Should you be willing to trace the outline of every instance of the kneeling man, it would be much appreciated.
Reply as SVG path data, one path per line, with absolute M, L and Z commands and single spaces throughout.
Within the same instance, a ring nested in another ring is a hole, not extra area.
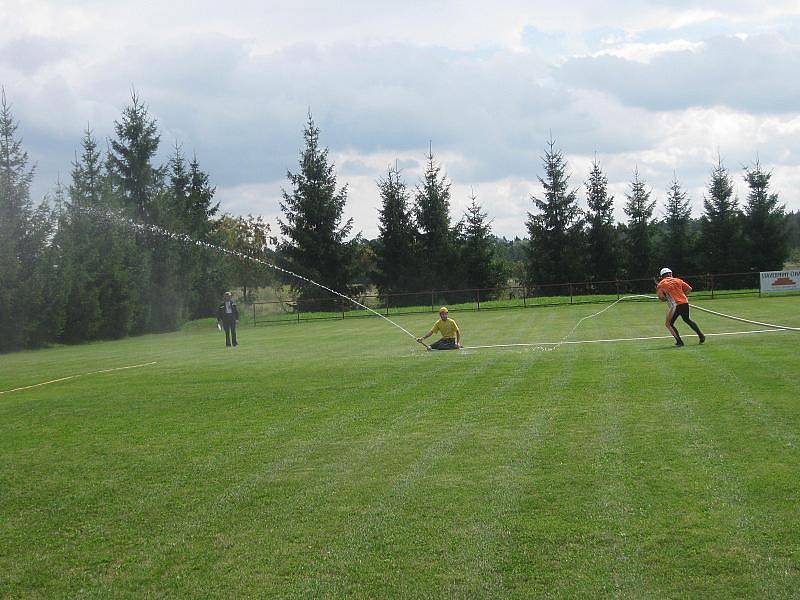
M 430 349 L 435 350 L 439 350 L 460 349 L 460 331 L 456 322 L 448 317 L 448 311 L 447 307 L 441 307 L 439 312 L 440 318 L 424 336 L 416 338 L 418 342 L 423 343 L 423 340 L 429 337 L 438 331 L 442 336 L 440 340 L 430 345 Z

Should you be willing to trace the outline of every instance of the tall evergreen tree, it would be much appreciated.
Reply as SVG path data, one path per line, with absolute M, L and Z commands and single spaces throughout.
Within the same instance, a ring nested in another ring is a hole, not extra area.
M 280 205 L 285 219 L 279 219 L 280 232 L 284 237 L 281 247 L 281 253 L 289 269 L 341 293 L 346 293 L 350 287 L 354 270 L 355 240 L 346 240 L 352 229 L 352 218 L 342 222 L 347 196 L 347 185 L 337 191 L 337 182 L 333 163 L 328 162 L 328 150 L 319 146 L 319 131 L 309 111 L 308 119 L 304 132 L 305 146 L 300 155 L 300 169 L 298 173 L 287 172 L 292 191 L 283 190 L 283 200 Z M 300 285 L 294 279 L 290 282 L 293 287 L 301 289 L 301 299 L 320 297 L 320 290 Z
M 134 92 L 131 98 L 131 104 L 124 109 L 120 121 L 116 121 L 114 126 L 116 139 L 111 140 L 111 151 L 109 155 L 111 170 L 116 176 L 121 195 L 130 214 L 139 221 L 147 223 L 152 222 L 152 206 L 163 180 L 163 171 L 152 163 L 158 149 L 160 138 L 155 119 L 150 117 L 146 106 Z
M 769 186 L 772 173 L 764 170 L 757 159 L 752 166 L 745 169 L 744 178 L 749 188 L 748 196 L 744 210 L 744 226 L 749 256 L 748 269 L 758 271 L 781 270 L 788 255 L 788 237 L 787 222 L 784 205 L 779 205 L 778 193 L 770 193 Z
M 27 308 L 24 329 L 25 343 L 26 347 L 40 347 L 55 340 L 63 327 L 65 294 L 64 289 L 64 273 L 60 264 L 58 250 L 51 242 L 57 229 L 57 215 L 44 199 L 34 211 L 26 241 L 27 250 L 22 254 L 22 262 L 26 280 L 24 286 Z
M 212 220 L 219 210 L 219 203 L 214 201 L 216 188 L 210 184 L 209 175 L 200 169 L 199 162 L 195 154 L 189 164 L 189 175 L 188 200 L 186 211 L 188 218 L 188 226 L 190 233 L 198 239 L 205 239 L 210 231 Z
M 665 235 L 662 254 L 663 262 L 679 272 L 687 273 L 691 270 L 693 241 L 691 237 L 691 204 L 686 192 L 682 188 L 674 173 L 673 180 L 667 191 L 665 210 L 665 216 L 663 222 Z
M 167 180 L 166 188 L 164 212 L 168 212 L 168 218 L 159 219 L 166 226 L 168 220 L 171 228 L 182 233 L 190 233 L 189 216 L 189 202 L 188 198 L 189 192 L 190 178 L 187 168 L 186 160 L 180 145 L 176 141 L 173 153 L 167 164 L 166 173 Z
M 639 176 L 638 167 L 634 171 L 634 177 L 630 184 L 630 192 L 626 193 L 627 200 L 624 211 L 628 218 L 626 226 L 626 243 L 628 276 L 632 278 L 644 278 L 652 274 L 654 268 L 653 243 L 653 213 L 656 201 L 650 201 L 651 191 L 647 189 L 646 184 Z
M 422 180 L 416 187 L 413 211 L 418 231 L 419 254 L 421 262 L 419 284 L 419 289 L 441 289 L 449 287 L 453 282 L 453 260 L 455 252 L 454 241 L 455 233 L 451 226 L 449 209 L 450 193 L 450 183 L 435 160 L 431 148 L 426 156 L 427 164 Z
M 701 219 L 699 249 L 703 267 L 707 273 L 731 273 L 740 271 L 742 267 L 743 241 L 741 226 L 741 214 L 734 194 L 733 183 L 729 173 L 719 157 L 717 165 L 712 169 L 707 195 L 704 199 L 704 213 Z
M 583 277 L 583 269 L 581 263 L 583 240 L 582 235 L 583 224 L 582 215 L 577 203 L 576 190 L 570 188 L 566 161 L 561 151 L 556 149 L 554 140 L 550 139 L 542 159 L 545 171 L 544 177 L 538 176 L 539 180 L 545 191 L 542 198 L 530 197 L 539 213 L 528 213 L 527 227 L 530 237 L 530 243 L 528 247 L 528 282 L 537 285 L 573 281 Z
M 131 98 L 131 104 L 124 109 L 120 121 L 115 121 L 116 139 L 111 140 L 107 163 L 109 178 L 114 196 L 134 219 L 143 223 L 169 227 L 170 223 L 164 205 L 164 170 L 153 163 L 160 141 L 155 119 L 150 117 L 146 106 L 134 92 Z M 139 260 L 136 270 L 141 301 L 134 301 L 132 333 L 169 330 L 176 328 L 179 318 L 178 311 L 176 270 L 177 266 L 176 250 L 170 241 L 156 234 L 137 236 Z M 129 265 L 131 257 L 125 257 L 125 262 Z
M 409 192 L 401 178 L 399 170 L 389 168 L 386 177 L 378 180 L 378 187 L 382 205 L 379 211 L 379 234 L 376 247 L 377 257 L 377 283 L 379 291 L 383 294 L 413 291 L 418 287 L 418 269 L 415 240 L 415 230 L 412 213 L 409 207 Z
M 120 207 L 120 200 L 113 188 L 110 176 L 104 170 L 96 142 L 88 126 L 81 141 L 81 153 L 75 155 L 68 192 L 67 206 L 53 242 L 58 249 L 64 277 L 65 307 L 65 320 L 61 340 L 67 342 L 77 342 L 96 339 L 112 339 L 127 335 L 141 319 L 140 315 L 148 310 L 142 306 L 146 301 L 145 290 L 147 286 L 150 260 L 149 253 L 141 251 L 135 237 L 126 226 L 109 217 L 108 209 Z
M 101 182 L 102 177 L 100 155 L 88 125 L 81 142 L 82 150 L 80 159 L 76 152 L 71 175 L 72 180 L 69 186 L 67 208 L 61 220 L 59 231 L 55 240 L 61 251 L 62 261 L 67 277 L 65 320 L 61 341 L 72 342 L 95 339 L 103 325 L 101 291 L 105 283 L 118 274 L 106 272 L 104 266 L 109 255 L 107 232 L 102 231 L 103 221 L 90 211 L 100 208 L 102 191 Z
M 185 163 L 181 157 L 181 164 L 171 167 L 181 169 L 184 180 L 179 184 L 173 179 L 174 188 L 165 185 L 165 170 L 153 163 L 160 141 L 156 121 L 150 117 L 146 106 L 134 92 L 130 104 L 124 110 L 120 121 L 115 122 L 116 139 L 112 140 L 109 162 L 118 193 L 129 214 L 138 221 L 171 230 L 179 226 L 182 219 L 183 197 L 176 204 L 173 194 L 180 185 L 185 186 Z M 147 311 L 139 314 L 142 319 L 135 324 L 135 331 L 168 331 L 176 328 L 185 316 L 184 303 L 182 299 L 185 282 L 181 275 L 181 248 L 169 239 L 155 232 L 151 235 L 137 236 L 143 251 L 149 254 L 149 286 L 142 289 L 147 295 Z
M 589 276 L 596 281 L 611 281 L 618 275 L 618 259 L 616 247 L 616 230 L 614 224 L 613 203 L 614 197 L 608 194 L 607 186 L 608 182 L 606 176 L 603 172 L 595 155 L 589 176 L 585 184 L 587 204 L 586 218 L 587 228 L 587 271 Z
M 24 329 L 28 318 L 28 294 L 23 285 L 30 257 L 30 226 L 34 217 L 34 210 L 30 195 L 30 187 L 34 174 L 34 167 L 29 165 L 29 158 L 22 146 L 22 140 L 16 137 L 18 124 L 14 119 L 4 90 L 0 90 L 0 353 L 23 348 L 27 342 Z
M 185 214 L 188 231 L 193 238 L 205 242 L 212 241 L 212 226 L 214 218 L 219 210 L 219 203 L 214 201 L 216 188 L 210 184 L 209 175 L 201 170 L 196 154 L 189 164 L 189 181 L 187 203 Z M 212 315 L 217 303 L 220 289 L 225 289 L 223 272 L 220 266 L 220 257 L 207 250 L 194 249 L 189 258 L 192 264 L 191 298 L 188 306 L 190 319 Z
M 22 139 L 17 137 L 18 124 L 14 118 L 4 90 L 0 88 L 0 352 L 40 346 L 53 339 L 61 329 L 63 302 L 60 283 L 61 274 L 56 255 L 50 243 L 56 224 L 55 216 L 46 198 L 36 207 L 29 194 L 35 168 L 29 165 L 29 158 L 22 145 Z
M 77 153 L 73 162 L 72 181 L 68 191 L 70 204 L 77 209 L 100 207 L 103 188 L 103 178 L 101 154 L 97 147 L 97 143 L 92 134 L 91 128 L 87 125 L 82 142 L 82 153 L 79 160 Z
M 487 214 L 482 211 L 482 207 L 478 203 L 474 191 L 471 196 L 471 203 L 466 209 L 460 232 L 460 263 L 464 279 L 462 284 L 471 289 L 483 289 L 499 287 L 505 283 L 506 274 L 501 264 L 495 256 L 495 246 L 491 231 L 491 221 L 487 221 Z

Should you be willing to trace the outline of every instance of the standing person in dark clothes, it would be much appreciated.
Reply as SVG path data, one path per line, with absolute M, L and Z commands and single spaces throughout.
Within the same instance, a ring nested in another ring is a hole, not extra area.
M 698 336 L 700 345 L 705 342 L 705 336 L 694 321 L 689 318 L 689 305 L 686 293 L 692 291 L 691 286 L 681 279 L 673 277 L 671 269 L 666 267 L 661 269 L 660 274 L 661 278 L 657 286 L 657 293 L 660 300 L 668 302 L 669 306 L 665 325 L 676 340 L 675 346 L 682 347 L 684 343 L 674 325 L 679 316 L 693 329 Z
M 218 307 L 217 316 L 218 323 L 221 323 L 226 335 L 226 347 L 237 346 L 236 325 L 239 319 L 238 309 L 235 302 L 232 298 L 231 292 L 225 292 L 223 303 Z

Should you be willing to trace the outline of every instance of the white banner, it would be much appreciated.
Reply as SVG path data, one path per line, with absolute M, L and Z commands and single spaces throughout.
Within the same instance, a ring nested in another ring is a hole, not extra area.
M 785 271 L 769 271 L 760 273 L 760 289 L 762 293 L 775 292 L 796 291 L 800 291 L 800 270 L 787 270 Z

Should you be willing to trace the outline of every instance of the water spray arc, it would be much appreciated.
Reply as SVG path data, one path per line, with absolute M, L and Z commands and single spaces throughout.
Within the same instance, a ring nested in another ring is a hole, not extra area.
M 219 252 L 232 257 L 257 263 L 315 286 L 327 291 L 383 319 L 416 341 L 416 336 L 386 316 L 337 291 L 310 279 L 261 259 L 233 250 L 195 239 L 188 235 L 172 232 L 156 225 L 145 225 L 109 211 L 98 213 L 104 218 L 124 223 L 138 232 L 155 234 L 186 244 L 191 244 L 198 247 Z M 84 209 L 91 214 L 97 216 L 98 211 L 94 210 Z
M 90 214 L 126 224 L 137 232 L 159 235 L 186 244 L 190 244 L 240 259 L 257 263 L 325 290 L 379 317 L 404 333 L 416 342 L 416 336 L 388 317 L 337 291 L 317 282 L 264 260 L 206 242 L 193 239 L 190 235 L 174 233 L 156 225 L 145 225 L 111 211 L 99 211 L 95 209 L 82 209 Z M 551 351 L 567 344 L 608 342 L 653 339 L 662 339 L 670 336 L 658 336 L 603 340 L 568 341 L 584 321 L 597 317 L 624 301 L 633 300 L 659 300 L 656 296 L 641 294 L 622 296 L 601 310 L 580 319 L 567 334 L 557 342 L 541 342 L 468 346 L 462 346 L 466 350 L 509 347 L 537 347 L 543 350 Z M 707 335 L 725 335 L 759 333 L 778 330 L 800 332 L 800 328 L 751 320 L 715 311 L 689 303 L 692 308 L 724 318 L 768 328 L 768 330 Z M 423 342 L 418 342 L 429 350 L 429 346 Z

